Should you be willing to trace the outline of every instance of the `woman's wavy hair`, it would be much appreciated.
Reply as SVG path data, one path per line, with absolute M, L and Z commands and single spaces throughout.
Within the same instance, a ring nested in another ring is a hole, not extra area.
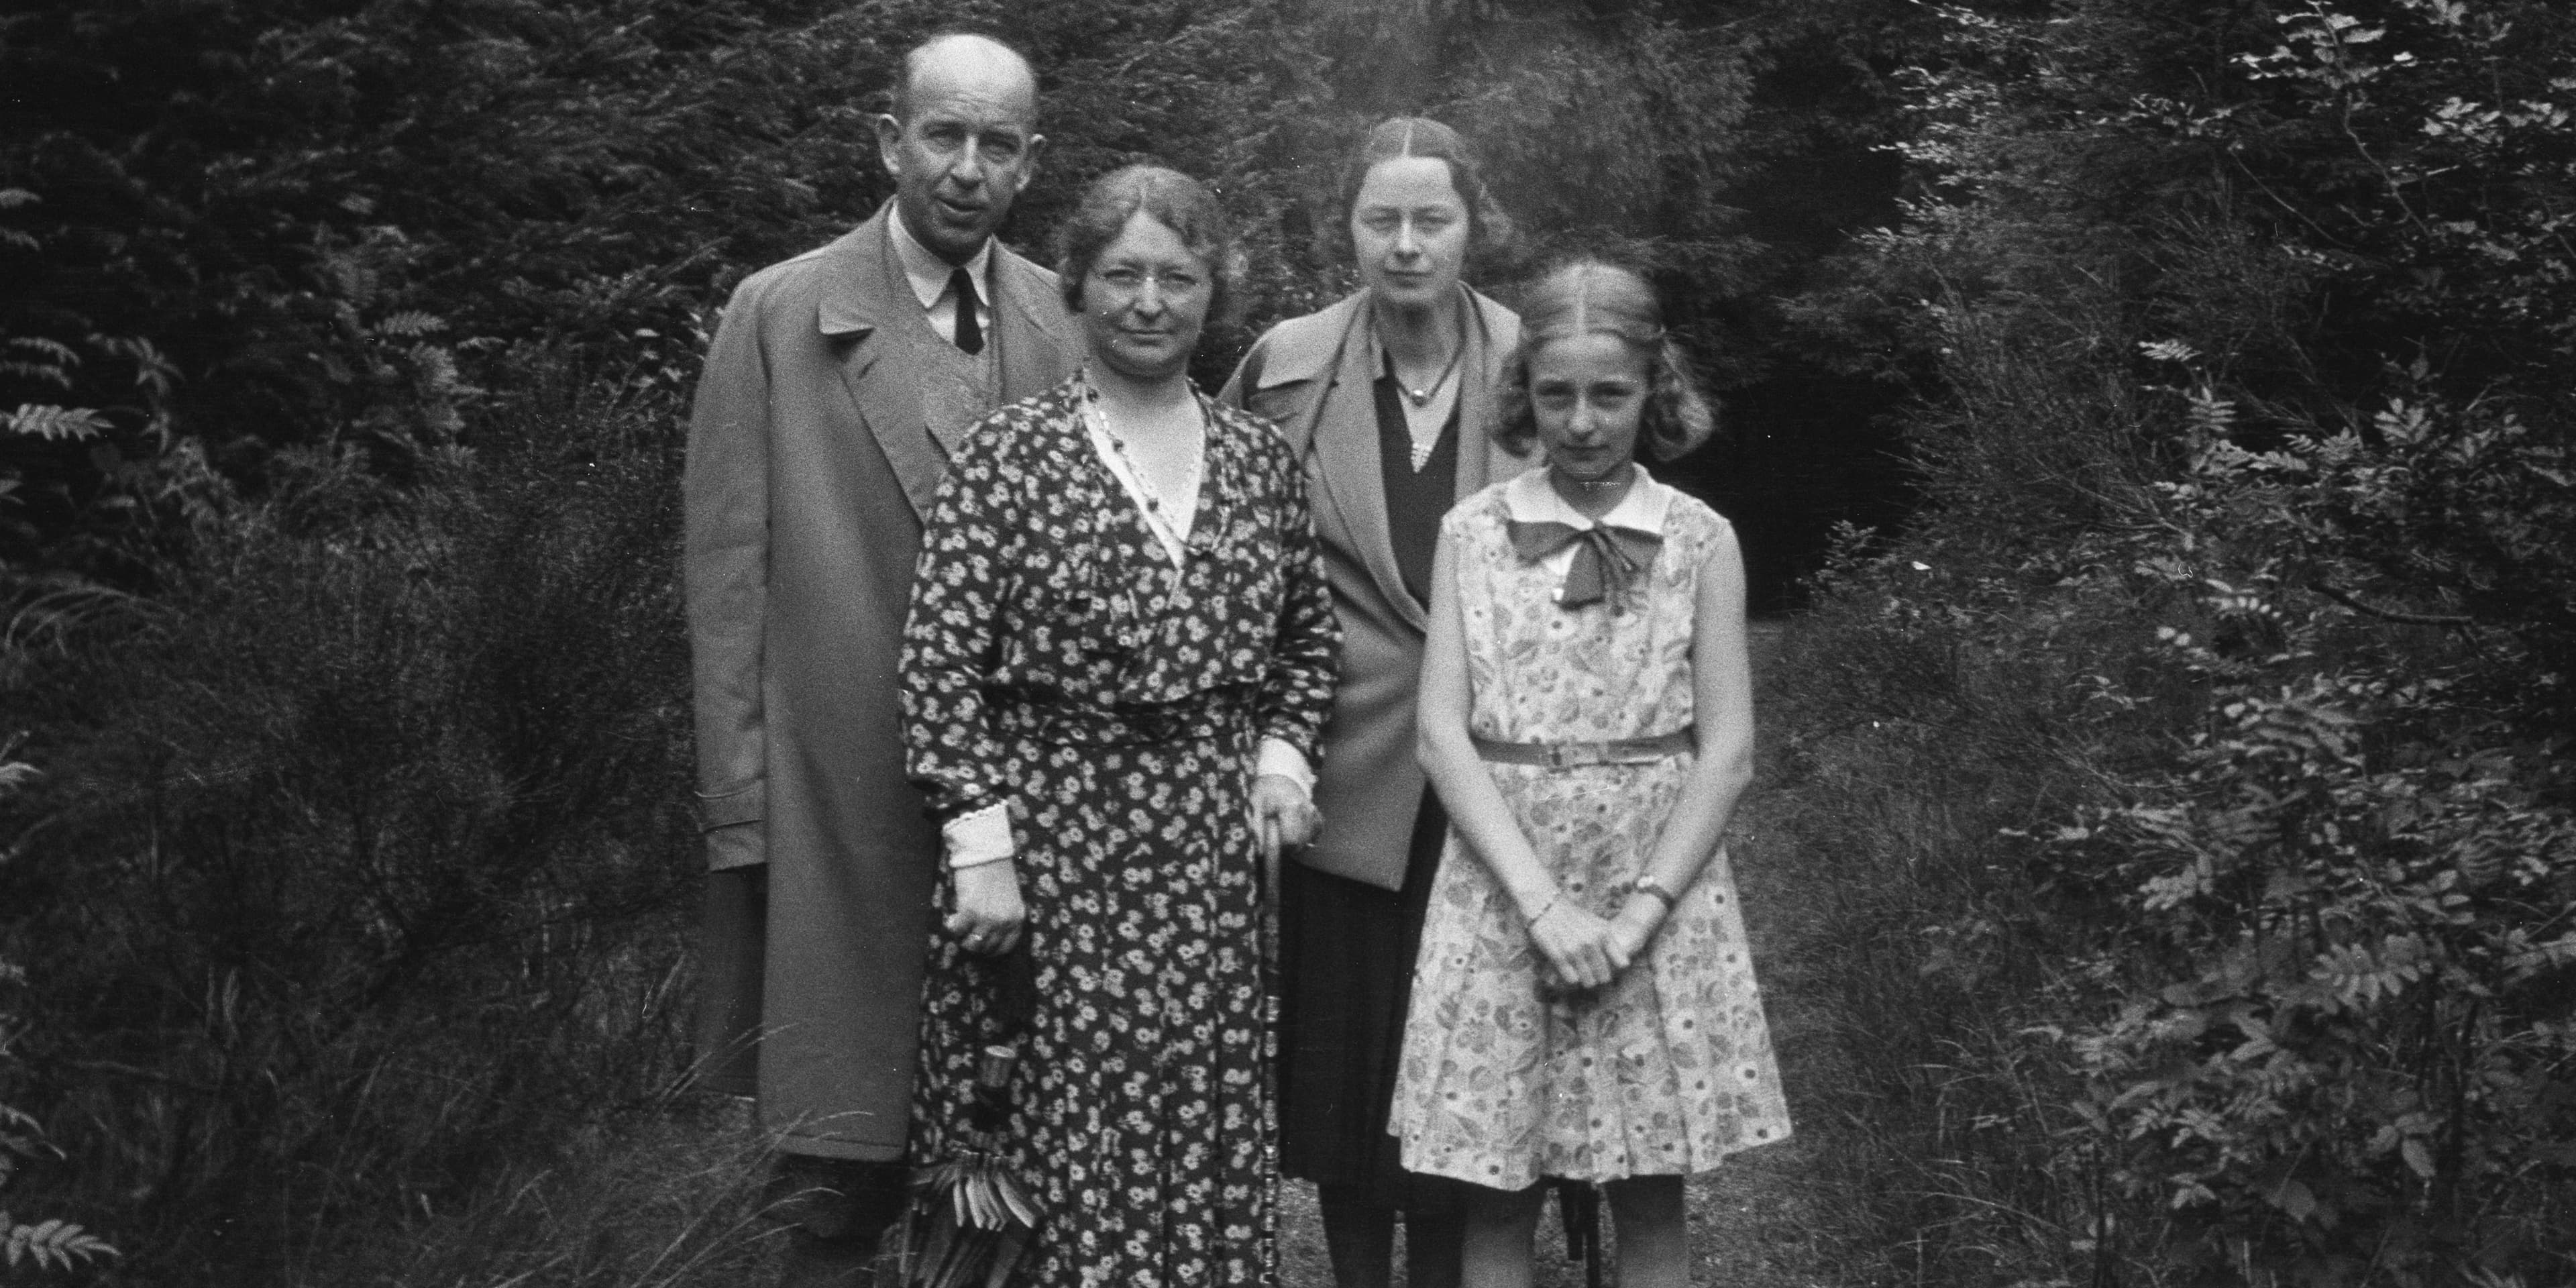
M 1380 162 L 1413 156 L 1443 161 L 1470 220 L 1466 268 L 1471 276 L 1482 277 L 1488 272 L 1508 272 L 1518 252 L 1518 237 L 1514 224 L 1493 197 L 1477 155 L 1463 137 L 1451 127 L 1429 118 L 1397 117 L 1380 122 L 1367 133 L 1344 167 L 1340 190 L 1339 218 L 1333 225 L 1333 241 L 1344 262 L 1356 261 L 1357 251 L 1350 230 L 1350 217 L 1369 171 Z
M 1663 323 L 1661 306 L 1651 285 L 1637 271 L 1588 256 L 1553 269 L 1528 290 L 1521 305 L 1522 338 L 1507 361 L 1497 393 L 1498 415 L 1492 432 L 1497 441 L 1516 454 L 1526 454 L 1536 440 L 1537 426 L 1528 388 L 1530 355 L 1543 343 L 1584 334 L 1612 334 L 1646 359 L 1649 384 L 1639 432 L 1639 449 L 1662 461 L 1677 458 L 1705 442 L 1717 426 L 1715 405 L 1703 391 L 1694 369 Z
M 1229 221 L 1216 194 L 1206 185 L 1176 170 L 1138 163 L 1096 178 L 1084 191 L 1076 207 L 1057 232 L 1057 269 L 1061 295 L 1069 310 L 1082 312 L 1087 275 L 1134 215 L 1141 211 L 1174 233 L 1188 250 L 1208 266 L 1213 288 L 1206 322 L 1210 327 L 1233 322 L 1244 267 Z

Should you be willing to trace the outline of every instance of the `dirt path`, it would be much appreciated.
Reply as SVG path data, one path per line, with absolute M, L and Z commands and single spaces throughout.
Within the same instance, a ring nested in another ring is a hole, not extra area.
M 1817 928 L 1798 898 L 1795 881 L 1764 838 L 1758 802 L 1749 802 L 1731 847 L 1765 984 L 1766 1008 L 1791 1098 L 1797 1134 L 1789 1141 L 1738 1155 L 1724 1169 L 1692 1184 L 1691 1216 L 1695 1263 L 1693 1283 L 1701 1288 L 1863 1288 L 1876 1282 L 1867 1258 L 1852 1255 L 1865 1236 L 1844 1219 L 1823 1165 L 1831 1157 L 1838 1124 L 1823 1106 L 1830 1104 L 1828 1018 L 1811 1009 L 1799 993 L 1798 949 L 1820 950 Z M 1331 1288 L 1332 1284 L 1311 1188 L 1291 1182 L 1283 1214 L 1283 1281 L 1291 1288 Z M 1552 1209 L 1542 1226 L 1536 1288 L 1581 1288 L 1582 1265 L 1565 1260 Z

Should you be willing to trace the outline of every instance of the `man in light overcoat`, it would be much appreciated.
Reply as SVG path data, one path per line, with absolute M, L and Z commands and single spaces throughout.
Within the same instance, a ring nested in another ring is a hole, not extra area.
M 880 1235 L 903 1205 L 904 1151 L 940 836 L 905 777 L 896 706 L 896 667 L 925 512 L 964 431 L 989 411 L 1052 387 L 1072 372 L 1079 348 L 1052 275 L 993 240 L 1037 160 L 1036 83 L 1019 54 L 980 35 L 944 35 L 908 52 L 878 142 L 898 195 L 852 233 L 746 278 L 725 310 L 695 398 L 685 477 L 685 592 L 693 650 L 699 800 L 709 859 L 700 1015 L 701 1058 L 715 1087 L 756 1096 L 761 1123 L 781 1141 L 778 1195 L 790 1225 L 787 1284 L 864 1285 Z

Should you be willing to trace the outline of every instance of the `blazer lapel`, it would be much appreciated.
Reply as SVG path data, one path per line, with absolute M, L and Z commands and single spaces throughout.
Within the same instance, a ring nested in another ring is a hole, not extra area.
M 1344 332 L 1331 387 L 1323 391 L 1311 443 L 1326 501 L 1348 532 L 1351 545 L 1385 600 L 1416 630 L 1427 630 L 1428 611 L 1405 587 L 1394 555 L 1385 504 L 1383 470 L 1374 398 L 1376 351 L 1369 309 L 1363 303 Z
M 1481 377 L 1467 386 L 1459 411 L 1459 446 L 1455 498 L 1461 501 L 1494 482 L 1518 474 L 1533 464 L 1530 457 L 1512 454 L 1491 436 L 1499 412 L 1496 393 L 1502 386 L 1504 370 L 1520 339 L 1517 316 L 1474 290 L 1462 287 L 1468 296 L 1466 339 L 1467 351 L 1462 357 L 1462 368 Z

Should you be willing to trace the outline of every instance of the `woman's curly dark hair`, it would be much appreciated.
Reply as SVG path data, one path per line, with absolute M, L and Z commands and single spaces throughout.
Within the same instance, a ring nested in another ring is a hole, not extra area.
M 1118 169 L 1093 181 L 1057 234 L 1059 287 L 1065 305 L 1077 314 L 1083 310 L 1083 285 L 1090 271 L 1136 213 L 1143 212 L 1178 236 L 1186 249 L 1207 264 L 1213 285 L 1206 323 L 1212 327 L 1233 322 L 1243 266 L 1228 219 L 1215 193 L 1196 179 L 1164 167 L 1140 164 Z
M 1521 308 L 1522 338 L 1507 362 L 1497 391 L 1498 415 L 1492 432 L 1497 441 L 1516 454 L 1527 454 L 1538 432 L 1528 389 L 1530 356 L 1540 344 L 1584 334 L 1614 335 L 1646 359 L 1649 384 L 1639 431 L 1640 449 L 1660 460 L 1676 459 L 1704 442 L 1716 428 L 1715 405 L 1705 394 L 1688 359 L 1663 325 L 1661 306 L 1650 284 L 1634 270 L 1590 257 L 1573 260 L 1548 273 L 1527 291 Z
M 1507 274 L 1516 261 L 1519 240 L 1513 223 L 1494 199 L 1475 152 L 1457 131 L 1433 119 L 1399 116 L 1381 122 L 1370 130 L 1345 166 L 1340 189 L 1340 218 L 1334 225 L 1333 241 L 1344 261 L 1356 260 L 1356 247 L 1350 231 L 1350 218 L 1370 169 L 1383 161 L 1412 157 L 1444 161 L 1469 220 L 1467 263 L 1472 276 L 1484 277 L 1488 272 Z

